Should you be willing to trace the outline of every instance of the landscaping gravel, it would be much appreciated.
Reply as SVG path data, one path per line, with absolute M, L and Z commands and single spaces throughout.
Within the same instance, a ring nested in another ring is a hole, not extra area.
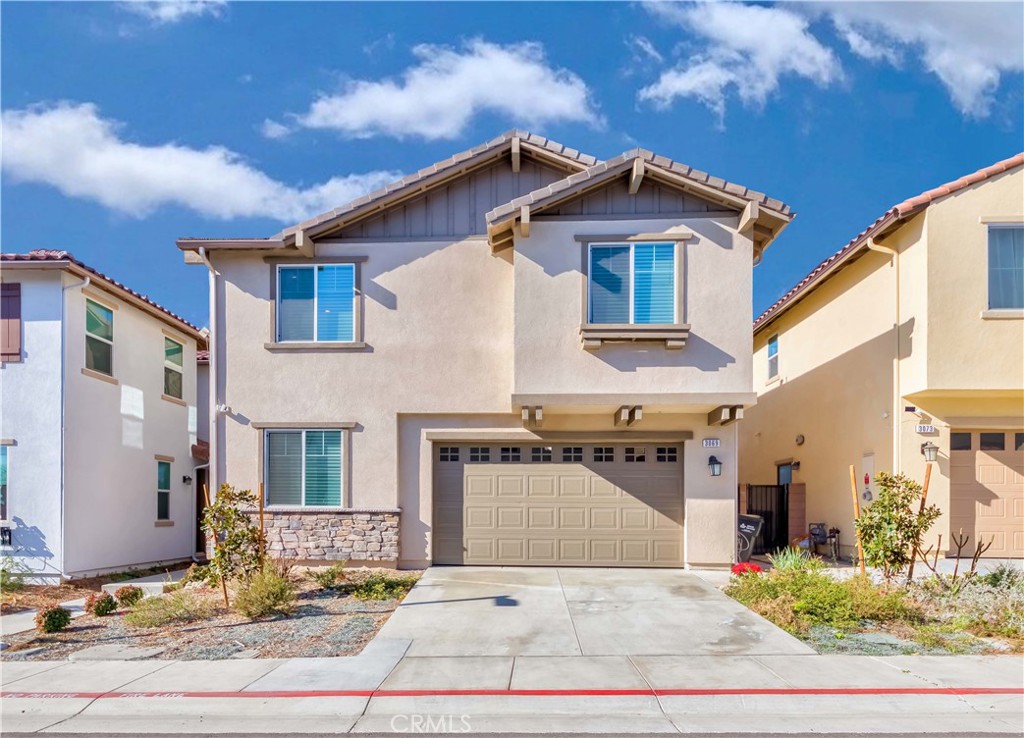
M 30 632 L 8 636 L 9 648 L 0 653 L 0 660 L 59 660 L 85 648 L 106 644 L 143 648 L 158 647 L 165 649 L 158 658 L 173 660 L 212 660 L 229 659 L 243 652 L 256 652 L 254 657 L 271 658 L 341 656 L 356 654 L 372 638 L 398 605 L 401 600 L 366 601 L 332 590 L 320 590 L 304 579 L 300 584 L 295 608 L 291 615 L 271 617 L 253 621 L 223 607 L 218 590 L 203 588 L 195 591 L 218 604 L 216 614 L 211 618 L 188 624 L 177 624 L 153 628 L 136 628 L 125 622 L 123 610 L 103 618 L 87 615 L 75 620 L 64 632 L 48 635 Z

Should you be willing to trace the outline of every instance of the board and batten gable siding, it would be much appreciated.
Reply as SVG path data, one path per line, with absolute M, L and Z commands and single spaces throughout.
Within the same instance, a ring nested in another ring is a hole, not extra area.
M 190 557 L 194 552 L 194 491 L 182 478 L 193 473 L 191 445 L 197 441 L 199 421 L 196 405 L 196 340 L 147 313 L 92 285 L 86 290 L 72 289 L 66 295 L 65 521 L 66 574 L 75 575 Z M 113 382 L 83 374 L 85 363 L 85 311 L 87 298 L 113 308 Z M 183 344 L 182 403 L 163 398 L 164 341 L 167 336 Z M 157 526 L 157 457 L 171 459 L 170 524 Z
M 454 238 L 486 233 L 485 214 L 499 205 L 566 177 L 566 172 L 531 161 L 524 156 L 519 173 L 513 172 L 506 158 L 495 164 L 454 180 L 449 184 L 438 187 L 403 205 L 396 206 L 373 218 L 358 222 L 340 232 L 341 239 L 404 238 L 408 239 L 450 237 Z
M 3 275 L 4 285 L 16 283 L 20 284 L 22 336 L 21 361 L 4 363 L 0 373 L 0 437 L 11 444 L 8 448 L 8 521 L 12 527 L 13 546 L 0 551 L 0 556 L 8 554 L 34 572 L 51 577 L 58 577 L 62 568 L 60 431 L 61 423 L 61 272 L 12 270 Z
M 722 208 L 702 199 L 684 193 L 677 189 L 663 186 L 644 180 L 634 196 L 629 193 L 628 179 L 619 178 L 597 190 L 583 195 L 544 212 L 539 216 L 610 215 L 631 216 L 660 216 L 711 212 Z

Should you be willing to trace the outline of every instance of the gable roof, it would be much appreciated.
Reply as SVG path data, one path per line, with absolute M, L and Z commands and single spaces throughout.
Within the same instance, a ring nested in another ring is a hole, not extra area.
M 760 248 L 765 248 L 795 215 L 785 203 L 739 184 L 730 182 L 641 148 L 635 148 L 502 205 L 487 213 L 488 233 L 494 243 L 511 238 L 507 234 L 526 208 L 530 213 L 539 212 L 576 197 L 584 192 L 601 186 L 625 174 L 641 178 L 647 174 L 668 184 L 694 193 L 706 199 L 723 204 L 729 209 L 742 210 L 752 203 L 756 206 L 754 220 L 763 222 L 768 232 L 761 235 Z M 766 211 L 763 218 L 760 211 Z
M 69 251 L 37 249 L 26 253 L 0 253 L 0 261 L 5 269 L 18 268 L 55 268 L 66 269 L 80 277 L 90 277 L 90 283 L 137 307 L 192 337 L 202 346 L 206 346 L 206 338 L 195 325 L 143 295 L 112 278 L 78 260 Z
M 889 234 L 911 217 L 922 211 L 934 202 L 1005 172 L 1024 165 L 1024 152 L 1022 152 L 903 201 L 891 207 L 838 251 L 823 261 L 758 317 L 752 325 L 755 333 L 764 329 L 777 318 L 825 280 L 866 252 L 870 240 Z

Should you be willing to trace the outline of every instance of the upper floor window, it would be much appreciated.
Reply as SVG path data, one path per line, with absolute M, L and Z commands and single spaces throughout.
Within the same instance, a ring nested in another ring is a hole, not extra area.
M 347 263 L 304 266 L 278 266 L 276 340 L 280 342 L 297 341 L 338 342 L 354 342 L 356 333 L 355 318 L 355 302 L 356 264 Z
M 3 283 L 0 287 L 0 361 L 9 362 L 17 362 L 21 360 L 21 339 L 22 335 L 21 316 L 21 283 Z
M 163 393 L 168 396 L 179 399 L 183 399 L 183 344 L 165 337 L 164 346 L 164 384 Z
M 674 243 L 634 243 L 636 244 L 591 245 L 589 256 L 589 279 L 588 300 L 589 322 L 593 324 L 672 324 L 676 322 L 676 248 Z
M 768 340 L 767 354 L 768 356 L 768 378 L 772 379 L 778 376 L 779 370 L 778 345 L 778 335 L 773 335 Z
M 276 430 L 266 432 L 266 502 L 271 505 L 322 506 L 341 506 L 342 470 L 342 430 Z
M 989 309 L 1024 309 L 1024 225 L 990 225 L 988 231 L 988 263 Z
M 93 371 L 112 376 L 113 327 L 113 311 L 99 303 L 86 299 L 86 368 Z

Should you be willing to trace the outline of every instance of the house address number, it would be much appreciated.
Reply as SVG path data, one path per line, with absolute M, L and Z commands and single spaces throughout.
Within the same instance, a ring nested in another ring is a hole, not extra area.
M 934 425 L 920 424 L 916 426 L 916 432 L 920 434 L 928 434 L 935 433 L 936 429 Z
M 703 439 L 702 444 L 704 448 L 718 448 L 722 445 L 720 439 L 714 438 L 706 438 L 708 439 Z

